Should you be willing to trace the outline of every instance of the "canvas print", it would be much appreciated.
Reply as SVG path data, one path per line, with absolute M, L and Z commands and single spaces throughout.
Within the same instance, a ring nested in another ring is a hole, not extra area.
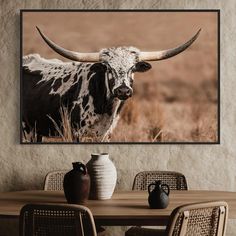
M 153 143 L 157 144 L 168 143 L 219 143 L 219 11 L 93 11 L 21 10 L 21 143 Z

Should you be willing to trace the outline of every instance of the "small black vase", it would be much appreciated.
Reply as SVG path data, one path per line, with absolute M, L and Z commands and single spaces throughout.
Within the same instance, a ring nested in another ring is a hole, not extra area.
M 150 208 L 157 209 L 163 209 L 167 207 L 169 203 L 169 194 L 170 190 L 168 185 L 166 184 L 162 184 L 160 180 L 152 183 L 148 186 L 148 190 L 149 194 L 148 200 L 150 207 Z M 154 186 L 155 186 L 153 190 L 151 192 L 151 187 Z M 164 189 L 165 186 L 167 190 Z
M 65 174 L 63 183 L 64 193 L 68 203 L 73 204 L 84 204 L 88 198 L 90 189 L 90 177 L 87 171 L 87 169 L 85 165 L 80 162 L 74 162 L 73 165 L 73 169 L 67 173 Z

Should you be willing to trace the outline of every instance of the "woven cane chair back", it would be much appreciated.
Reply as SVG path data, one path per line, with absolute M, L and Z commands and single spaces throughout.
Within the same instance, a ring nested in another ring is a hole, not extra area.
M 167 227 L 167 231 L 166 235 L 171 236 L 225 236 L 227 218 L 228 216 L 228 207 L 226 202 L 206 202 L 204 203 L 199 203 L 186 205 L 176 208 L 172 213 L 170 219 L 171 219 L 169 224 Z
M 44 186 L 44 190 L 63 190 L 63 181 L 65 174 L 69 171 L 67 170 L 61 170 L 59 171 L 53 171 L 48 173 L 45 178 Z
M 144 171 L 139 173 L 135 176 L 135 177 L 133 185 L 132 190 L 147 190 L 149 184 L 157 180 L 161 180 L 163 184 L 168 184 L 171 191 L 172 190 L 188 190 L 187 182 L 185 176 L 182 174 L 177 172 L 169 171 Z
M 97 236 L 96 231 L 94 220 L 92 214 L 89 209 L 83 206 L 78 205 L 74 205 L 38 204 L 27 204 L 21 209 L 20 216 L 20 236 L 89 236 Z

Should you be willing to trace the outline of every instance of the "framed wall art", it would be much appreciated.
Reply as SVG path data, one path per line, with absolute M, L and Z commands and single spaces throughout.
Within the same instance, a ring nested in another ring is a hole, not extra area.
M 216 144 L 220 142 L 220 59 L 219 38 L 220 30 L 219 26 L 220 14 L 219 10 L 157 10 L 153 11 L 109 10 L 21 10 L 21 137 L 21 143 L 27 144 L 36 143 L 52 144 L 69 143 L 112 143 L 185 144 Z

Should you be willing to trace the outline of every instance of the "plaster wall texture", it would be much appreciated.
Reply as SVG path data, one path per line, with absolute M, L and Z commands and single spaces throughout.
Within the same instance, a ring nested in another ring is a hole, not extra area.
M 236 135 L 236 107 L 234 103 L 236 97 L 234 89 L 236 84 L 235 77 L 236 72 L 235 61 L 236 44 L 232 41 L 236 38 L 235 15 L 236 1 L 232 0 L 225 1 L 215 0 L 184 0 L 180 1 L 162 0 L 156 1 L 142 0 L 118 1 L 112 0 L 108 1 L 76 0 L 0 0 L 0 72 L 0 154 L 0 191 L 11 191 L 29 189 L 39 189 L 43 187 L 43 181 L 45 174 L 49 171 L 57 169 L 70 169 L 73 161 L 79 160 L 84 162 L 88 161 L 92 152 L 108 152 L 117 169 L 118 175 L 117 189 L 131 189 L 133 178 L 138 171 L 159 169 L 164 170 L 173 170 L 185 173 L 190 189 L 203 189 L 236 191 L 235 139 Z M 20 117 L 20 90 L 19 67 L 20 39 L 20 23 L 19 10 L 24 8 L 53 9 L 61 8 L 70 9 L 141 9 L 221 9 L 221 105 L 221 145 L 216 145 L 20 145 L 19 123 Z M 228 235 L 235 235 L 236 222 L 230 221 L 228 226 Z M 122 230 L 115 229 L 112 235 L 118 235 Z

